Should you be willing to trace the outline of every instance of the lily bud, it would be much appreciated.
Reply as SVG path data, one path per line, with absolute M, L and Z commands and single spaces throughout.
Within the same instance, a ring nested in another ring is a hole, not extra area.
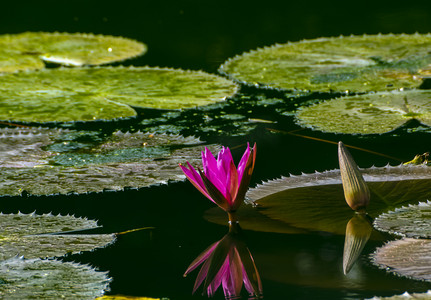
M 340 171 L 344 192 L 345 198 L 347 203 L 352 209 L 356 211 L 361 210 L 365 210 L 369 203 L 370 197 L 370 192 L 367 185 L 362 176 L 357 165 L 356 164 L 351 155 L 342 142 L 339 142 L 338 146 L 338 152 Z

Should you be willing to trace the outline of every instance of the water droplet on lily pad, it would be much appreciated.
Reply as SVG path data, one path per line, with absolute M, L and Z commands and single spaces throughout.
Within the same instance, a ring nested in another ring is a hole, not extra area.
M 0 249 L 0 260 L 4 260 L 18 255 L 27 258 L 36 258 L 57 257 L 62 256 L 68 253 L 76 253 L 84 251 L 90 251 L 96 248 L 103 247 L 114 242 L 115 238 L 115 234 L 71 234 L 70 231 L 75 231 L 98 228 L 97 222 L 83 218 L 79 218 L 68 215 L 64 216 L 47 214 L 42 215 L 17 213 L 19 214 L 0 214 L 0 226 L 1 230 Z
M 89 266 L 71 262 L 64 262 L 56 260 L 26 259 L 19 257 L 15 257 L 7 260 L 0 261 L 0 277 L 3 281 L 0 285 L 0 297 L 6 299 L 47 299 L 51 300 L 64 299 L 92 299 L 103 295 L 105 290 L 107 290 L 111 279 L 107 276 L 107 272 L 100 272 Z
M 427 69 L 431 63 L 431 56 L 429 52 L 431 45 L 431 34 L 401 34 L 397 35 L 389 34 L 387 35 L 370 35 L 328 38 L 321 38 L 272 46 L 252 51 L 235 57 L 225 62 L 220 68 L 220 72 L 237 81 L 251 85 L 255 85 L 284 90 L 298 90 L 327 92 L 334 91 L 343 92 L 347 90 L 354 92 L 362 92 L 392 90 L 402 88 L 414 88 L 420 86 L 422 82 L 422 70 Z
M 17 71 L 41 69 L 45 66 L 44 62 L 48 62 L 70 66 L 97 65 L 120 61 L 143 54 L 148 50 L 145 44 L 126 38 L 100 35 L 73 33 L 24 32 L 26 33 L 0 35 L 0 72 L 13 72 Z
M 237 92 L 238 86 L 229 80 L 219 76 L 197 71 L 188 71 L 150 67 L 84 67 L 82 68 L 61 68 L 5 74 L 0 77 L 0 120 L 5 120 L 13 122 L 60 122 L 110 120 L 135 117 L 138 113 L 131 107 L 162 109 L 181 109 L 207 105 L 223 101 Z
M 415 119 L 426 125 L 431 126 L 431 91 L 425 90 L 413 90 L 409 91 L 403 91 L 383 92 L 363 95 L 349 96 L 338 98 L 309 106 L 300 108 L 296 115 L 297 123 L 301 126 L 327 132 L 354 134 L 381 134 L 392 131 L 403 125 L 410 120 Z

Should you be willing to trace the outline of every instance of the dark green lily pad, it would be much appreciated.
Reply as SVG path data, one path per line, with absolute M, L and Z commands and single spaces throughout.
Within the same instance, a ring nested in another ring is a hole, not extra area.
M 104 291 L 107 290 L 111 279 L 107 276 L 107 272 L 100 272 L 89 266 L 70 262 L 63 262 L 56 260 L 26 259 L 16 257 L 0 262 L 0 277 L 2 281 L 0 285 L 0 297 L 6 299 L 50 299 L 54 300 L 61 299 L 93 299 L 104 294 Z
M 19 34 L 12 34 L 0 35 L 0 72 L 12 72 L 26 70 L 44 69 L 44 61 L 47 62 L 71 66 L 97 65 L 120 61 L 143 54 L 147 51 L 146 45 L 130 39 L 118 37 L 88 34 L 82 34 L 34 32 L 27 32 Z
M 393 234 L 405 237 L 420 238 L 431 238 L 431 226 L 430 222 L 431 214 L 431 206 L 429 201 L 425 202 L 421 202 L 416 205 L 410 205 L 406 207 L 402 207 L 386 213 L 382 214 L 374 220 L 374 224 L 375 228 Z
M 355 134 L 380 134 L 392 131 L 403 125 L 410 120 L 415 119 L 426 125 L 431 126 L 431 91 L 424 90 L 399 91 L 353 96 L 348 96 L 327 101 L 310 106 L 300 108 L 296 115 L 297 123 L 301 126 L 328 132 Z
M 264 183 L 248 191 L 246 202 L 255 205 L 258 212 L 276 221 L 283 222 L 289 227 L 295 227 L 308 230 L 332 232 L 338 234 L 344 234 L 345 227 L 352 214 L 351 210 L 345 202 L 339 170 L 333 170 L 320 173 L 286 177 Z M 428 187 L 431 183 L 431 168 L 424 166 L 406 165 L 395 167 L 388 166 L 379 168 L 376 167 L 360 170 L 371 191 L 371 201 L 367 210 L 372 218 L 384 212 L 407 203 L 417 203 L 431 198 L 431 191 Z M 241 223 L 245 229 L 248 228 Z
M 431 240 L 425 239 L 404 238 L 404 239 L 389 242 L 382 247 L 378 248 L 372 256 L 372 260 L 375 264 L 384 269 L 402 276 L 420 280 L 431 281 Z
M 0 226 L 1 230 L 0 247 L 0 260 L 4 260 L 19 255 L 28 258 L 36 258 L 57 257 L 62 256 L 68 253 L 76 253 L 84 251 L 90 251 L 96 248 L 104 247 L 114 242 L 116 238 L 114 234 L 70 234 L 67 232 L 98 228 L 96 221 L 76 217 L 68 215 L 66 216 L 46 214 L 42 215 L 17 213 L 19 214 L 0 214 Z
M 414 34 L 410 35 L 403 34 L 397 35 L 391 34 L 387 35 L 369 35 L 331 38 L 322 38 L 266 47 L 237 56 L 227 61 L 220 67 L 219 71 L 233 79 L 251 85 L 255 85 L 284 90 L 306 90 L 327 92 L 332 91 L 346 91 L 361 92 L 391 90 L 402 88 L 414 88 L 421 85 L 423 75 L 427 75 L 427 71 L 431 62 L 431 56 L 429 52 L 431 45 L 431 35 Z
M 122 190 L 126 187 L 138 188 L 158 184 L 164 184 L 170 181 L 183 181 L 185 177 L 178 164 L 188 161 L 195 166 L 201 163 L 200 155 L 204 147 L 199 139 L 192 137 L 183 137 L 178 135 L 152 134 L 139 132 L 133 133 L 116 132 L 106 137 L 94 136 L 90 133 L 67 130 L 49 129 L 1 129 L 0 134 L 0 188 L 0 195 L 20 195 L 25 191 L 30 194 L 37 195 L 98 192 L 106 190 Z M 213 145 L 207 145 L 213 152 L 217 152 L 220 147 Z M 25 145 L 24 150 L 19 150 L 21 145 Z M 5 132 L 2 139 L 1 131 Z M 82 137 L 87 139 L 84 144 Z
M 197 71 L 187 71 L 146 67 L 103 67 L 87 68 L 63 68 L 5 74 L 0 77 L 0 120 L 15 122 L 59 122 L 109 120 L 134 117 L 138 114 L 132 107 L 163 109 L 182 109 L 211 104 L 222 101 L 238 92 L 238 86 L 232 82 L 219 76 Z

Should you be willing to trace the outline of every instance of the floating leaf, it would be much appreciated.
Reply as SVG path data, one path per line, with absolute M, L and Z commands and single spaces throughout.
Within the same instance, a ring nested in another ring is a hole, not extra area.
M 382 247 L 378 248 L 372 256 L 373 262 L 378 265 L 378 266 L 396 274 L 419 280 L 431 281 L 431 240 L 427 239 L 421 239 L 405 238 L 403 239 L 389 242 Z
M 297 227 L 302 229 L 324 231 L 340 234 L 344 234 L 344 229 L 351 215 L 351 210 L 345 203 L 339 170 L 333 170 L 320 173 L 286 177 L 264 183 L 249 190 L 247 202 L 257 205 L 258 212 L 274 220 L 285 223 L 289 227 Z M 369 187 L 371 194 L 371 200 L 367 211 L 373 217 L 392 208 L 398 207 L 405 203 L 416 203 L 431 198 L 431 192 L 429 188 L 431 181 L 431 168 L 424 166 L 407 165 L 394 167 L 389 166 L 378 168 L 374 167 L 360 170 Z M 242 227 L 247 229 L 243 222 Z
M 44 129 L 5 129 L 5 138 L 1 138 L 2 129 L 0 133 L 0 166 L 0 195 L 21 195 L 23 191 L 35 195 L 99 192 L 106 190 L 123 190 L 125 186 L 137 188 L 174 181 L 183 181 L 185 177 L 177 164 L 188 161 L 194 165 L 200 164 L 200 153 L 204 147 L 199 139 L 192 137 L 185 138 L 177 135 L 164 135 L 146 134 L 141 132 L 131 133 L 116 132 L 110 136 L 104 138 L 94 137 L 86 132 L 79 132 L 68 130 Z M 79 142 L 82 136 L 93 138 L 96 142 Z M 211 150 L 217 152 L 218 146 L 208 145 Z M 20 149 L 23 143 L 28 151 L 15 150 Z M 34 149 L 30 156 L 26 154 Z
M 431 217 L 431 202 L 427 201 L 428 202 L 421 202 L 416 205 L 410 205 L 406 207 L 402 207 L 386 213 L 384 213 L 374 220 L 374 225 L 376 229 L 405 237 L 422 238 L 431 238 L 431 225 L 429 221 Z
M 425 300 L 430 300 L 431 298 L 431 290 L 427 291 L 429 292 L 423 293 L 410 293 L 406 292 L 401 295 L 398 295 L 386 297 L 378 297 L 376 296 L 372 298 L 366 299 L 369 300 L 406 300 L 410 299 Z
M 99 272 L 90 266 L 69 262 L 63 262 L 56 260 L 26 259 L 16 257 L 0 262 L 0 276 L 1 280 L 0 289 L 0 297 L 6 299 L 93 299 L 96 297 L 101 296 L 108 287 L 110 280 L 107 276 L 107 272 Z
M 0 35 L 0 72 L 12 72 L 16 71 L 40 69 L 44 68 L 43 61 L 48 62 L 71 66 L 97 65 L 120 61 L 143 54 L 147 51 L 146 45 L 133 40 L 120 37 L 86 34 L 55 33 L 37 32 L 26 32 L 19 34 L 12 34 Z
M 198 71 L 187 71 L 146 67 L 107 67 L 87 68 L 63 68 L 5 74 L 0 77 L 0 119 L 15 122 L 60 122 L 106 120 L 135 117 L 137 112 L 129 106 L 145 108 L 166 109 L 179 109 L 188 108 L 220 102 L 233 95 L 237 92 L 238 86 L 231 81 L 218 76 Z
M 267 47 L 246 53 L 229 60 L 220 67 L 219 71 L 238 81 L 249 84 L 285 90 L 340 91 L 364 92 L 403 88 L 412 88 L 420 86 L 422 82 L 422 76 L 427 74 L 425 70 L 431 63 L 431 56 L 428 51 L 431 46 L 431 35 L 411 34 L 391 35 L 370 35 L 330 38 L 322 38 Z
M 307 127 L 327 132 L 331 132 L 353 134 L 382 134 L 396 129 L 410 120 L 415 119 L 426 125 L 431 126 L 431 91 L 425 90 L 413 90 L 401 92 L 397 91 L 371 94 L 342 97 L 299 109 L 296 115 L 297 122 L 300 126 Z
M 0 226 L 1 230 L 0 249 L 0 260 L 4 260 L 18 255 L 22 255 L 26 258 L 40 258 L 62 256 L 68 253 L 75 253 L 83 251 L 89 251 L 99 247 L 103 247 L 115 241 L 115 234 L 70 234 L 70 231 L 76 231 L 97 228 L 98 226 L 96 221 L 76 217 L 68 215 L 66 216 L 46 214 L 42 215 L 17 213 L 19 214 L 0 214 Z

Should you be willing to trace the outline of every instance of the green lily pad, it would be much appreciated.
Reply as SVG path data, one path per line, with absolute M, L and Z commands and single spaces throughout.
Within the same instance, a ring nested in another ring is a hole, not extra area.
M 130 39 L 118 37 L 88 34 L 82 34 L 34 32 L 27 32 L 19 34 L 12 34 L 0 35 L 0 72 L 12 72 L 26 70 L 44 69 L 44 62 L 55 63 L 70 66 L 97 65 L 120 61 L 143 54 L 147 51 L 146 45 Z
M 348 96 L 327 101 L 310 106 L 300 108 L 296 115 L 297 123 L 301 126 L 328 132 L 355 134 L 380 134 L 392 131 L 403 125 L 410 120 L 415 119 L 426 125 L 431 126 L 431 91 L 425 90 L 412 90 L 402 92 L 396 91 L 354 96 Z
M 237 56 L 225 62 L 220 68 L 220 72 L 237 81 L 251 85 L 255 85 L 284 90 L 306 90 L 327 92 L 332 91 L 346 91 L 361 92 L 389 90 L 403 88 L 414 88 L 420 86 L 422 82 L 422 77 L 427 75 L 431 59 L 429 51 L 431 44 L 431 35 L 414 34 L 410 35 L 403 34 L 397 35 L 390 34 L 388 35 L 369 35 L 331 38 L 322 38 L 266 47 Z
M 0 289 L 0 297 L 6 299 L 85 299 L 94 299 L 95 297 L 102 296 L 105 290 L 107 290 L 111 279 L 107 276 L 107 272 L 100 272 L 89 266 L 70 262 L 63 262 L 56 260 L 26 259 L 16 257 L 0 262 L 0 276 L 1 280 Z
M 387 297 L 378 297 L 376 296 L 372 298 L 366 299 L 367 300 L 406 300 L 411 299 L 426 300 L 430 300 L 431 298 L 431 290 L 427 291 L 429 292 L 423 293 L 410 293 L 406 292 L 400 295 L 396 295 Z
M 258 212 L 279 222 L 279 226 L 283 221 L 287 227 L 294 227 L 314 231 L 325 231 L 344 235 L 345 228 L 352 214 L 351 210 L 345 202 L 339 170 L 332 170 L 319 173 L 285 177 L 264 183 L 248 191 L 246 202 L 255 205 Z M 379 168 L 375 167 L 361 170 L 363 176 L 369 187 L 371 194 L 371 200 L 367 211 L 372 218 L 391 209 L 401 206 L 406 203 L 416 203 L 431 198 L 431 192 L 429 188 L 431 181 L 431 167 L 410 165 L 401 166 L 395 167 L 388 166 Z M 248 229 L 242 222 L 243 228 Z M 258 228 L 257 223 L 253 228 Z
M 183 181 L 185 177 L 178 164 L 188 161 L 195 166 L 200 164 L 200 154 L 204 147 L 199 139 L 192 137 L 183 137 L 178 135 L 152 134 L 139 132 L 133 133 L 116 132 L 106 137 L 94 137 L 86 132 L 78 132 L 70 130 L 46 129 L 1 129 L 0 134 L 4 130 L 6 138 L 0 138 L 0 172 L 0 195 L 20 195 L 24 192 L 35 195 L 99 192 L 106 190 L 122 190 L 126 187 L 138 188 L 158 184 L 165 184 L 171 181 Z M 220 148 L 215 145 L 207 145 L 214 153 Z M 84 144 L 81 140 L 83 136 L 87 139 L 94 138 L 93 142 L 87 140 Z M 19 150 L 22 144 L 26 147 L 26 151 Z
M 372 255 L 372 260 L 376 265 L 393 273 L 410 278 L 427 281 L 431 281 L 431 240 L 425 239 L 404 238 L 404 239 L 389 242 L 382 247 L 378 248 Z
M 421 202 L 416 205 L 410 205 L 406 207 L 402 207 L 386 213 L 382 214 L 374 220 L 374 225 L 376 229 L 404 237 L 421 238 L 431 238 L 431 225 L 429 221 L 431 217 L 431 206 L 429 201 L 425 202 Z
M 116 238 L 114 234 L 71 234 L 70 231 L 75 231 L 98 228 L 97 222 L 83 218 L 79 218 L 69 215 L 65 216 L 46 214 L 42 215 L 17 213 L 19 214 L 0 214 L 0 226 L 1 230 L 0 247 L 0 260 L 8 259 L 17 255 L 23 256 L 26 258 L 38 258 L 55 257 L 86 251 L 90 251 L 96 248 L 104 247 L 114 242 Z
M 59 122 L 109 120 L 133 117 L 137 115 L 132 107 L 163 109 L 180 109 L 206 105 L 222 101 L 236 93 L 239 87 L 231 81 L 218 76 L 198 71 L 187 71 L 147 67 L 105 67 L 85 68 L 61 68 L 5 74 L 0 77 L 0 120 L 15 122 Z

